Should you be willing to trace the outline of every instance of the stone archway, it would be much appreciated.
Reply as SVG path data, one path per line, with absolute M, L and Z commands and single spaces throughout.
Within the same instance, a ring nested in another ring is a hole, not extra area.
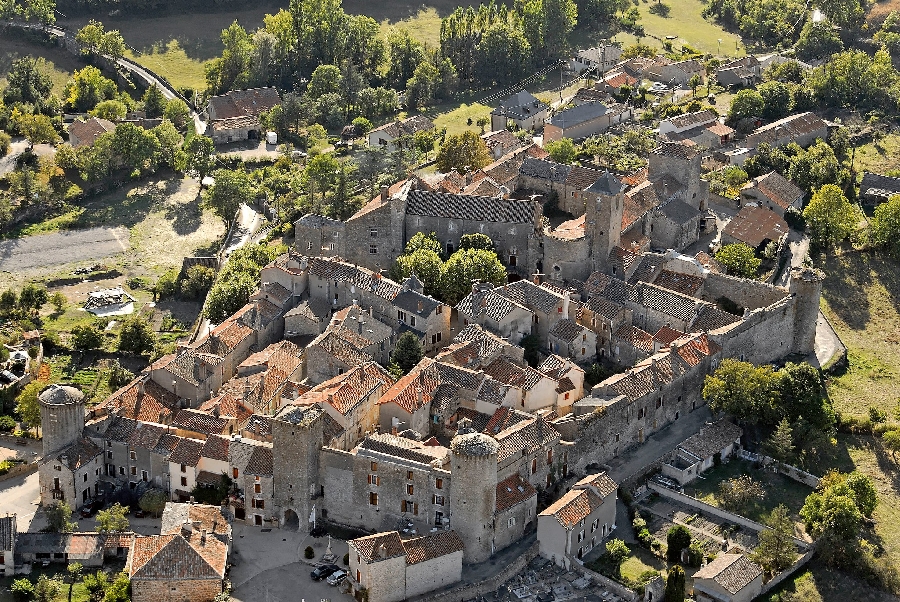
M 287 530 L 295 531 L 299 531 L 299 518 L 297 514 L 292 509 L 287 509 L 284 513 L 283 524 L 283 528 Z

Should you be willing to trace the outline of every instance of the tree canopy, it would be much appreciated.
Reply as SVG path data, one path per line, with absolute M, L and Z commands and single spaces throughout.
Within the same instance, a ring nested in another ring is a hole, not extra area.
M 812 238 L 818 244 L 824 247 L 834 246 L 849 237 L 856 229 L 862 217 L 861 212 L 856 206 L 850 203 L 839 187 L 833 184 L 826 184 L 817 190 L 802 213 Z
M 491 163 L 491 157 L 484 142 L 475 131 L 466 131 L 460 134 L 454 134 L 447 136 L 437 152 L 436 165 L 441 172 L 447 172 L 454 170 L 464 174 L 467 170 L 477 170 Z
M 391 354 L 391 361 L 397 365 L 404 373 L 408 373 L 424 356 L 424 349 L 418 336 L 411 332 L 407 331 L 402 334 L 398 339 L 395 347 Z
M 743 243 L 736 243 L 723 246 L 716 254 L 715 259 L 726 268 L 728 274 L 745 278 L 756 278 L 761 263 L 761 259 L 757 258 L 754 249 Z
M 474 281 L 491 283 L 498 286 L 506 283 L 506 271 L 494 252 L 477 249 L 458 250 L 445 262 L 441 275 L 441 289 L 444 301 L 451 305 L 455 305 L 471 292 Z

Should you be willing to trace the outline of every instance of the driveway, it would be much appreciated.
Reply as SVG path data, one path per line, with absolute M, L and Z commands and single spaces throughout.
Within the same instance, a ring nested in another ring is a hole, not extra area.
M 27 475 L 17 477 L 0 482 L 0 515 L 16 514 L 18 531 L 29 531 L 38 508 L 39 494 L 38 472 L 34 472 Z M 42 518 L 34 522 L 35 531 L 45 524 Z
M 99 227 L 87 229 L 36 235 L 8 241 L 0 241 L 0 271 L 10 272 L 38 267 L 66 264 L 85 260 L 98 259 L 126 251 L 129 247 L 130 231 L 126 228 L 115 228 Z
M 29 142 L 24 139 L 16 139 L 11 143 L 9 151 L 6 156 L 0 158 L 0 176 L 5 175 L 15 170 L 17 158 L 29 147 Z M 39 144 L 33 146 L 33 152 L 39 156 L 52 156 L 56 152 L 55 147 L 49 144 Z
M 261 225 L 265 218 L 258 212 L 246 204 L 242 204 L 240 208 L 240 213 L 238 220 L 225 247 L 224 252 L 225 258 L 235 250 L 246 244 L 251 238 L 256 229 Z

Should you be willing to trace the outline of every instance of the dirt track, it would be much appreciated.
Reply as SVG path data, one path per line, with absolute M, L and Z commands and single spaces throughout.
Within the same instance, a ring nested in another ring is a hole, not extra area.
M 98 259 L 126 251 L 129 247 L 129 230 L 125 228 L 113 228 L 100 227 L 83 230 L 53 233 L 30 236 L 19 239 L 0 242 L 0 271 L 11 272 L 39 267 L 58 265 L 93 259 Z

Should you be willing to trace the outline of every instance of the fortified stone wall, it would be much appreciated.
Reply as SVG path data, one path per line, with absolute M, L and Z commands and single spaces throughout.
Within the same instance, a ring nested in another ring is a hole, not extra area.
M 751 311 L 744 320 L 728 330 L 710 332 L 710 338 L 724 348 L 721 356 L 759 364 L 780 360 L 791 353 L 794 335 L 794 306 L 791 297 L 785 297 L 768 307 Z
M 752 310 L 769 306 L 790 294 L 785 289 L 757 281 L 738 278 L 714 272 L 710 272 L 706 277 L 702 290 L 703 292 L 702 298 L 713 303 L 720 297 L 726 297 L 744 308 Z

